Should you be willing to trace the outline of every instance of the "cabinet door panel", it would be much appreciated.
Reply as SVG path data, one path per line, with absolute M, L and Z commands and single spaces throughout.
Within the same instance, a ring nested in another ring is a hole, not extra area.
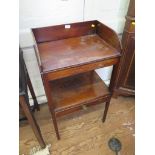
M 135 89 L 135 55 L 134 53 L 133 58 L 131 61 L 128 71 L 126 80 L 124 84 L 126 87 L 133 89 Z
M 135 40 L 134 35 L 131 35 L 131 34 L 127 36 L 127 40 L 126 44 L 127 43 L 125 47 L 124 46 L 123 59 L 124 59 L 122 65 L 121 80 L 120 79 L 121 83 L 120 82 L 121 86 L 126 88 L 133 89 L 135 88 Z

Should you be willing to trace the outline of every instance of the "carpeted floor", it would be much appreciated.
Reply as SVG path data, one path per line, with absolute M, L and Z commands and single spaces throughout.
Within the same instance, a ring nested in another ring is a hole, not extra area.
M 135 101 L 133 97 L 119 97 L 116 99 L 112 99 L 110 107 L 108 113 L 106 122 L 102 123 L 101 119 L 103 114 L 104 107 L 104 103 L 99 105 L 94 106 L 89 108 L 85 111 L 83 110 L 66 116 L 58 119 L 58 124 L 61 137 L 61 140 L 58 141 L 56 138 L 50 114 L 48 108 L 47 104 L 41 105 L 41 111 L 35 112 L 35 116 L 40 127 L 42 132 L 43 137 L 46 143 L 47 144 L 51 144 L 50 152 L 51 151 L 53 155 L 114 155 L 115 153 L 110 150 L 107 145 L 108 141 L 111 137 L 117 137 L 121 141 L 122 145 L 121 155 L 134 155 L 135 153 L 134 146 L 135 142 L 134 131 L 134 119 Z M 39 145 L 27 121 L 21 123 L 19 128 L 20 134 L 20 142 L 19 146 L 20 154 L 28 155 L 32 147 Z

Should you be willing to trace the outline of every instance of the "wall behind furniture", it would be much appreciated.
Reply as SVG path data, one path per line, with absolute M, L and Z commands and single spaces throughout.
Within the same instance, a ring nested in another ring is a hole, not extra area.
M 62 24 L 73 22 L 79 22 L 88 20 L 92 20 L 96 19 L 104 23 L 115 30 L 120 35 L 123 31 L 125 20 L 125 16 L 128 8 L 129 0 L 43 0 L 21 0 L 19 4 L 19 25 L 20 29 L 19 31 L 20 35 L 19 38 L 20 42 L 20 46 L 23 50 L 24 54 L 24 58 L 26 63 L 35 92 L 38 99 L 39 103 L 46 102 L 45 94 L 37 63 L 33 47 L 34 43 L 33 38 L 31 32 L 31 28 L 47 26 L 53 25 Z M 103 69 L 98 69 L 97 72 L 101 77 L 104 81 L 108 83 L 111 75 L 112 67 L 108 67 Z

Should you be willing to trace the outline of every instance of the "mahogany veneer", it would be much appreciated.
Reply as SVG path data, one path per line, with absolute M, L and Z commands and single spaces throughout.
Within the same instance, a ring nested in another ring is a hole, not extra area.
M 112 92 L 114 88 L 115 83 L 117 80 L 115 75 L 118 69 L 118 65 L 121 52 L 121 46 L 118 38 L 115 32 L 111 29 L 98 21 L 87 21 L 89 22 L 84 22 L 53 26 L 40 28 L 32 29 L 36 42 L 37 46 L 35 46 L 36 54 L 41 73 L 48 102 L 49 107 L 52 117 L 56 133 L 59 140 L 61 135 L 59 135 L 56 117 L 60 116 L 82 109 L 83 106 L 88 106 L 96 104 L 102 102 L 106 102 L 104 114 L 103 118 L 103 122 L 105 121 L 111 97 Z M 102 67 L 109 66 L 114 64 L 114 68 L 113 72 L 110 87 L 110 91 L 104 83 L 95 72 L 94 70 Z

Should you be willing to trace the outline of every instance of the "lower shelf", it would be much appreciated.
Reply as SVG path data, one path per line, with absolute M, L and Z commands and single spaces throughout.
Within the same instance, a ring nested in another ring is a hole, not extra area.
M 57 80 L 51 81 L 51 92 L 53 103 L 55 106 L 55 112 L 57 116 L 61 115 L 75 111 L 81 109 L 82 105 L 86 105 L 89 106 L 93 104 L 96 104 L 97 101 L 100 102 L 105 100 L 108 99 L 111 94 L 110 93 L 107 86 L 106 86 L 102 80 L 97 74 L 95 71 L 91 71 L 91 72 L 84 73 L 70 77 L 65 78 Z

